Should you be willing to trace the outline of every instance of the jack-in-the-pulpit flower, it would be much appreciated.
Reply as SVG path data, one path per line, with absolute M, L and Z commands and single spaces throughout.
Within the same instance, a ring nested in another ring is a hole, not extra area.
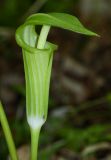
M 39 49 L 35 46 L 37 46 L 37 34 L 36 34 L 34 26 L 30 25 L 22 29 L 21 30 L 19 34 L 22 34 L 21 40 L 24 41 L 23 44 L 26 43 L 25 45 L 22 45 L 23 58 L 24 62 L 24 66 L 26 83 L 26 104 L 27 110 L 26 108 L 27 114 L 27 119 L 30 126 L 30 127 L 35 128 L 41 127 L 44 122 L 45 122 L 47 115 L 48 100 L 49 94 L 50 74 L 51 74 L 52 62 L 54 50 L 58 47 L 57 46 L 47 42 L 45 45 L 44 49 Z
M 87 35 L 93 36 L 97 36 L 98 35 L 86 29 L 80 22 L 77 18 L 68 14 L 60 13 L 51 13 L 47 14 L 39 13 L 33 15 L 26 19 L 25 23 L 18 28 L 16 32 L 16 40 L 18 44 L 18 45 L 22 47 L 24 66 L 25 73 L 26 87 L 26 104 L 27 120 L 29 125 L 31 129 L 31 140 L 32 138 L 31 148 L 32 152 L 31 153 L 31 158 L 32 160 L 36 160 L 37 158 L 37 149 L 38 137 L 40 129 L 47 117 L 48 103 L 49 92 L 50 78 L 52 65 L 53 55 L 54 52 L 57 48 L 57 46 L 46 41 L 47 36 L 50 28 L 52 26 L 54 26 L 69 30 L 75 32 Z M 35 30 L 35 25 L 43 25 L 39 37 Z

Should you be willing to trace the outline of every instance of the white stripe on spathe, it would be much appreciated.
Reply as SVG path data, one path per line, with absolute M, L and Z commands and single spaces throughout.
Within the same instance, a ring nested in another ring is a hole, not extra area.
M 28 123 L 31 128 L 36 129 L 43 127 L 42 126 L 45 122 L 46 121 L 42 118 L 37 116 L 28 116 L 27 121 L 28 119 Z

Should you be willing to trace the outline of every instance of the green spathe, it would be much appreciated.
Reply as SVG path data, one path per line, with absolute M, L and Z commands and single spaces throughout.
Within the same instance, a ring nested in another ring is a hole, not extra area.
M 65 13 L 50 13 L 46 14 L 42 13 L 37 13 L 39 14 L 34 14 L 26 19 L 25 23 L 18 28 L 16 32 L 16 38 L 17 42 L 22 48 L 23 52 L 24 66 L 25 70 L 26 88 L 26 100 L 27 112 L 27 116 L 33 117 L 34 115 L 34 119 L 40 118 L 44 118 L 45 121 L 47 114 L 48 101 L 49 87 L 51 70 L 53 55 L 54 50 L 57 49 L 57 46 L 48 42 L 46 42 L 44 49 L 38 49 L 37 46 L 37 42 L 39 38 L 36 32 L 35 31 L 35 25 L 45 25 L 58 27 L 69 30 L 75 32 L 92 36 L 97 36 L 97 34 L 85 28 L 76 17 L 73 16 Z
M 56 13 L 52 12 L 54 13 L 46 13 L 48 14 L 41 13 L 33 14 L 32 16 L 28 17 L 25 23 L 26 24 L 33 24 L 38 25 L 36 24 L 40 25 L 44 25 L 42 24 L 47 25 L 57 27 L 64 29 L 66 29 L 74 32 L 83 34 L 91 36 L 97 36 L 97 34 L 85 28 L 78 19 L 74 16 L 64 13 Z
M 18 44 L 22 49 L 23 53 L 24 67 L 25 72 L 26 88 L 26 102 L 27 120 L 31 130 L 31 160 L 37 160 L 37 152 L 39 135 L 41 127 L 44 123 L 47 117 L 49 92 L 50 80 L 53 56 L 54 51 L 57 49 L 57 46 L 51 43 L 47 42 L 46 41 L 46 40 L 50 27 L 53 26 L 79 33 L 91 36 L 98 36 L 97 34 L 85 28 L 76 17 L 72 16 L 68 14 L 60 13 L 50 13 L 46 14 L 42 13 L 38 13 L 33 15 L 26 19 L 25 23 L 18 28 L 16 32 L 16 40 Z M 43 25 L 39 37 L 35 31 L 35 25 Z
M 49 90 L 50 77 L 52 64 L 53 54 L 54 50 L 57 48 L 56 45 L 54 45 L 50 43 L 46 43 L 45 48 L 43 49 L 39 49 L 35 48 L 37 39 L 37 35 L 33 26 L 29 25 L 24 28 L 19 31 L 21 31 L 20 34 L 22 34 L 22 41 L 24 41 L 25 45 L 22 46 L 23 53 L 24 67 L 25 72 L 26 88 L 26 101 L 27 113 L 27 117 L 29 125 L 31 125 L 31 122 L 33 122 L 32 125 L 36 127 L 36 125 L 33 125 L 35 119 L 36 123 L 38 122 L 37 120 L 43 121 L 44 120 L 45 122 L 47 115 L 47 113 Z M 34 50 L 31 50 L 27 47 L 32 47 L 33 49 Z M 32 120 L 34 121 L 30 121 L 30 118 Z

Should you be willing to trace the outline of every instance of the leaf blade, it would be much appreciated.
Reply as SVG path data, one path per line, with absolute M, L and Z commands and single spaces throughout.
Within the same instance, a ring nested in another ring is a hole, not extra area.
M 74 16 L 64 13 L 56 13 L 52 12 L 54 13 L 43 14 L 45 13 L 40 13 L 34 14 L 27 19 L 25 23 L 26 24 L 44 25 L 48 25 L 61 28 L 64 29 L 66 29 L 74 32 L 79 33 L 86 35 L 93 36 L 99 36 L 99 35 L 85 28 L 78 19 Z

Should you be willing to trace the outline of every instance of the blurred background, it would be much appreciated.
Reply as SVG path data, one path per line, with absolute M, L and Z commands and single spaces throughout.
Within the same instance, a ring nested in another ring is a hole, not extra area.
M 39 159 L 42 160 L 111 160 L 111 1 L 109 0 L 10 0 L 0 0 L 0 98 L 4 106 L 18 151 L 23 160 L 27 160 L 29 155 L 30 133 L 26 120 L 25 109 L 25 95 L 24 70 L 21 50 L 17 45 L 15 41 L 15 30 L 20 24 L 24 22 L 25 18 L 31 14 L 39 12 L 65 12 L 77 16 L 86 27 L 94 31 L 100 35 L 100 38 L 94 37 L 88 37 L 68 31 L 56 28 L 52 28 L 48 38 L 49 41 L 59 45 L 59 48 L 54 56 L 54 60 L 53 65 L 51 81 L 49 105 L 49 113 L 47 121 L 43 127 L 41 133 L 39 147 Z M 8 155 L 8 151 L 1 125 L 0 127 L 0 159 L 5 160 Z

